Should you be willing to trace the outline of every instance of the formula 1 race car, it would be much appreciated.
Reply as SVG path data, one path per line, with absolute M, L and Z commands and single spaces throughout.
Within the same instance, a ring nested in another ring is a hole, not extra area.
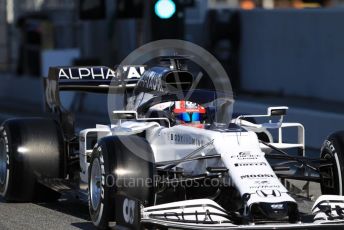
M 333 133 L 325 141 L 318 159 L 309 158 L 305 156 L 304 128 L 301 124 L 282 122 L 289 107 L 269 107 L 265 115 L 232 115 L 233 93 L 206 89 L 195 89 L 191 86 L 194 79 L 190 72 L 176 67 L 156 66 L 147 70 L 138 78 L 120 79 L 113 69 L 105 67 L 51 67 L 45 83 L 46 108 L 51 114 L 49 118 L 18 118 L 5 121 L 0 127 L 0 194 L 8 201 L 22 202 L 37 200 L 56 200 L 62 192 L 77 192 L 80 199 L 88 202 L 91 219 L 96 228 L 105 229 L 112 223 L 134 229 L 145 228 L 221 229 L 240 228 L 307 228 L 339 225 L 344 223 L 343 171 L 344 165 L 344 132 Z M 60 91 L 75 91 L 109 93 L 112 88 L 115 92 L 113 96 L 125 102 L 126 109 L 111 111 L 111 124 L 78 130 L 74 124 L 73 116 L 61 106 Z M 320 183 L 322 194 L 308 213 L 300 212 L 294 196 L 285 188 L 285 182 L 290 179 Z M 297 140 L 294 144 L 284 142 L 283 131 L 294 127 Z M 268 122 L 256 122 L 264 119 Z

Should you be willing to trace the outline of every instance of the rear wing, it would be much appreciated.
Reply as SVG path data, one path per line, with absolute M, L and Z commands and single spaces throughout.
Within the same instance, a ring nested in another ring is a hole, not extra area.
M 48 77 L 44 78 L 45 100 L 46 108 L 50 110 L 61 109 L 60 91 L 82 91 L 87 92 L 108 93 L 110 88 L 117 89 L 129 90 L 134 88 L 144 71 L 145 66 L 133 66 L 113 69 L 105 66 L 96 66 L 92 67 L 50 67 Z

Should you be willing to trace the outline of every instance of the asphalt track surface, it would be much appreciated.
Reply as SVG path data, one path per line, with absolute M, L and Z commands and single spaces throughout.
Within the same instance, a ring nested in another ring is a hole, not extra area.
M 0 198 L 0 230 L 21 229 L 33 230 L 36 229 L 86 229 L 95 229 L 89 219 L 88 206 L 70 197 L 62 197 L 58 202 L 50 203 L 7 203 Z

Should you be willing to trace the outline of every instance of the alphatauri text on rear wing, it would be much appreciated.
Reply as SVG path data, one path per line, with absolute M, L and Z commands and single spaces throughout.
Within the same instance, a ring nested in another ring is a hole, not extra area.
M 45 98 L 46 106 L 51 109 L 58 107 L 61 107 L 60 98 L 60 91 L 78 91 L 102 93 L 108 93 L 111 88 L 129 90 L 134 88 L 141 77 L 145 70 L 145 66 L 125 66 L 113 68 L 102 66 L 92 66 L 90 67 L 50 67 L 48 77 L 44 78 Z

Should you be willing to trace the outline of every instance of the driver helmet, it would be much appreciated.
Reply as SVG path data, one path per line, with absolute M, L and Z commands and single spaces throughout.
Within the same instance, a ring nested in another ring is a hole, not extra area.
M 173 112 L 176 118 L 177 123 L 181 124 L 192 125 L 197 125 L 202 124 L 204 123 L 204 119 L 203 119 L 206 112 L 205 108 L 196 103 L 191 102 L 182 100 L 183 101 L 176 101 L 174 107 Z

